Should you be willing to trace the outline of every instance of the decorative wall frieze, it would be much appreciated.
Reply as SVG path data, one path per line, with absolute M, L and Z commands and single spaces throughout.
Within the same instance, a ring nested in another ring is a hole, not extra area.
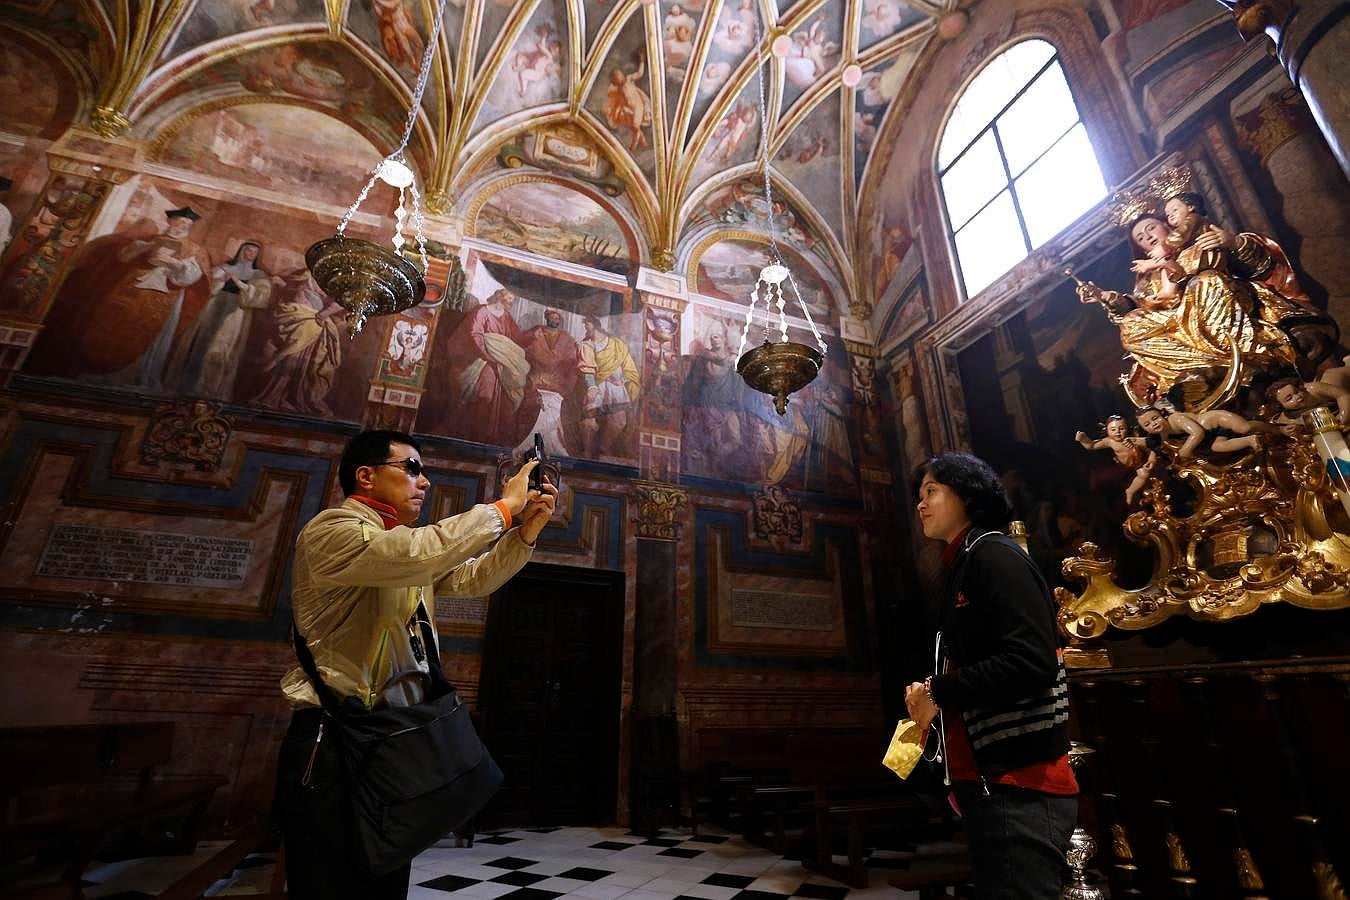
M 685 520 L 688 508 L 688 494 L 684 489 L 673 485 L 654 482 L 639 481 L 634 483 L 637 534 L 639 538 L 674 541 L 678 539 Z
M 753 495 L 752 516 L 754 534 L 761 539 L 771 541 L 785 541 L 796 546 L 801 543 L 804 531 L 801 504 L 794 496 L 779 486 L 771 485 Z
M 186 463 L 201 471 L 212 471 L 219 467 L 227 446 L 233 423 L 230 418 L 221 414 L 221 404 L 212 401 L 197 399 L 183 399 L 162 404 L 152 418 L 146 430 L 140 450 L 140 458 L 145 464 Z

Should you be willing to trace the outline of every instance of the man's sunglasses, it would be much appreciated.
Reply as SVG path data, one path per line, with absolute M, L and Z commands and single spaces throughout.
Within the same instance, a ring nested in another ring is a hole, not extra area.
M 423 463 L 418 459 L 412 457 L 400 460 L 388 461 L 369 464 L 372 466 L 379 466 L 388 465 L 403 467 L 410 477 L 417 478 L 423 474 L 424 470 Z

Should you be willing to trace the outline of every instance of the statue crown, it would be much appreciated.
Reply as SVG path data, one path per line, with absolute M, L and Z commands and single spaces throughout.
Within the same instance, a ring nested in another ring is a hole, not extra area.
M 1181 193 L 1193 192 L 1194 177 L 1189 167 L 1183 164 L 1165 167 L 1150 183 L 1150 192 L 1159 197 L 1164 201 L 1171 199 Z
M 1109 212 L 1113 220 L 1122 228 L 1128 228 L 1143 215 L 1153 215 L 1161 217 L 1161 201 L 1151 192 L 1136 192 L 1126 189 L 1122 189 L 1115 192 L 1109 205 Z

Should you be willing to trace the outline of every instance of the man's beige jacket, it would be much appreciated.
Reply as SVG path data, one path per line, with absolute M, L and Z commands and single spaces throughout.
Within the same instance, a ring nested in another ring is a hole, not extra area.
M 533 551 L 521 538 L 517 527 L 502 537 L 504 520 L 493 505 L 478 505 L 465 512 L 422 527 L 397 526 L 386 531 L 378 512 L 349 497 L 340 506 L 321 512 L 303 528 L 298 538 L 293 569 L 292 601 L 295 623 L 310 647 L 323 680 L 339 697 L 355 696 L 369 709 L 379 705 L 409 706 L 422 700 L 428 664 L 414 656 L 411 638 L 415 632 L 425 638 L 425 630 L 413 631 L 417 608 L 424 602 L 434 623 L 434 597 L 483 597 L 497 590 L 527 563 Z M 297 665 L 282 678 L 281 687 L 292 707 L 319 706 L 318 698 L 303 670 Z

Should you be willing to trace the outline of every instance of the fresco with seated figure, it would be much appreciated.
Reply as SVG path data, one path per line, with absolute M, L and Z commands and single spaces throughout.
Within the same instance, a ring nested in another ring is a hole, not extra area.
M 542 435 L 549 455 L 631 463 L 636 457 L 639 402 L 642 398 L 641 351 L 641 312 L 629 310 L 626 286 L 558 277 L 529 270 L 498 259 L 475 254 L 468 265 L 469 295 L 463 311 L 442 313 L 431 352 L 432 360 L 416 430 L 506 448 L 522 449 L 531 444 L 534 432 Z

